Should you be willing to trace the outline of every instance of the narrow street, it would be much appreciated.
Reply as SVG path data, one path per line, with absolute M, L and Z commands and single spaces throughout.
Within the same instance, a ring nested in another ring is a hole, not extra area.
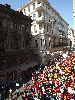
M 33 83 L 31 81 L 31 73 L 33 70 L 33 68 L 31 68 L 24 71 L 26 71 L 26 74 L 24 73 L 25 74 L 21 73 L 16 73 L 16 75 L 15 75 L 17 78 L 15 80 L 15 84 L 13 79 L 11 79 L 7 80 L 2 83 L 4 85 L 1 85 L 1 89 L 3 86 L 3 89 L 1 91 L 1 100 L 9 100 L 9 91 L 11 87 L 12 92 L 12 96 L 13 100 L 17 100 L 15 99 L 20 100 L 22 100 L 22 96 L 21 96 L 24 92 L 23 84 L 29 83 L 29 84 Z M 18 66 L 24 69 L 23 67 L 25 67 L 24 64 L 20 66 Z M 17 89 L 18 90 L 20 97 L 19 95 L 17 99 Z M 19 84 L 18 85 L 18 86 L 15 85 Z M 12 81 L 11 83 L 9 82 Z M 33 61 L 33 63 L 34 63 L 34 62 Z M 21 70 L 22 70 L 22 69 L 21 68 Z M 22 74 L 24 75 L 21 75 Z M 18 77 L 18 75 L 19 75 L 19 76 Z
M 24 79 L 20 81 L 16 82 L 20 85 L 18 86 L 17 87 L 15 82 L 15 84 L 12 88 L 13 92 L 12 95 L 13 95 L 12 99 L 13 97 L 13 100 L 22 100 L 22 95 L 24 91 L 23 83 L 24 84 L 29 83 L 27 84 L 32 84 L 31 78 L 30 77 L 29 81 L 25 81 Z M 16 90 L 17 88 L 19 92 L 19 97 L 17 99 L 17 95 Z M 3 99 L 5 100 L 9 100 L 9 96 L 7 99 Z

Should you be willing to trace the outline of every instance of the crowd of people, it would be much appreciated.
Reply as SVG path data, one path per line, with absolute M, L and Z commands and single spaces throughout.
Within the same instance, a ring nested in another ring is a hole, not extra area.
M 61 53 L 59 57 L 54 59 L 54 61 L 48 62 L 48 64 L 46 66 L 40 67 L 38 71 L 34 71 L 32 74 L 32 84 L 30 85 L 26 84 L 24 87 L 24 94 L 22 95 L 22 99 L 25 100 L 75 100 L 75 52 L 70 52 L 69 50 L 66 54 L 66 56 L 62 56 L 64 55 L 62 54 Z

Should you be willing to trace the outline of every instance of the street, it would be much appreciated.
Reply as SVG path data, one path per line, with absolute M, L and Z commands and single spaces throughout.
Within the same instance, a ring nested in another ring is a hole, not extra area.
M 15 92 L 12 93 L 13 97 L 12 96 L 13 100 L 22 100 L 22 95 L 24 91 L 24 89 L 23 84 L 28 83 L 28 84 L 32 84 L 32 80 L 31 79 L 28 81 L 22 80 L 18 82 L 16 82 L 20 85 L 18 86 L 16 86 L 16 84 L 13 86 L 13 91 Z M 19 92 L 19 97 L 17 99 L 17 95 L 16 90 L 17 88 Z M 9 98 L 5 99 L 3 100 L 9 100 Z

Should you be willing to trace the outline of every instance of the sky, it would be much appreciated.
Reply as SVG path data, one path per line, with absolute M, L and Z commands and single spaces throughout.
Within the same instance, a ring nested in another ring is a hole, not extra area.
M 73 6 L 72 1 L 74 0 L 48 0 L 48 1 L 51 5 L 62 17 L 63 19 L 64 17 L 64 20 L 70 25 L 68 26 L 74 29 L 74 24 L 73 11 Z M 15 10 L 22 6 L 29 1 L 31 0 L 0 0 L 0 4 L 4 4 L 2 5 L 7 4 L 8 4 L 12 7 L 11 8 Z

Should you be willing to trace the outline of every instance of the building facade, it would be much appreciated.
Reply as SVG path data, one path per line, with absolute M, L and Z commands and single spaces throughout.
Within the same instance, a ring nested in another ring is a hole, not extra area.
M 24 63 L 27 63 L 34 60 L 33 56 L 33 52 L 30 47 L 31 35 L 31 25 L 32 21 L 31 17 L 25 15 L 21 12 L 16 11 L 10 8 L 10 5 L 4 4 L 6 5 L 1 5 L 0 3 L 0 74 L 6 71 L 6 69 L 10 68 L 11 71 L 12 69 L 12 67 L 20 65 Z
M 74 30 L 72 28 L 68 28 L 68 46 L 73 47 L 74 45 Z
M 75 0 L 73 0 L 73 11 L 74 23 L 74 47 L 75 45 Z
M 23 13 L 24 14 L 28 16 L 32 16 L 31 17 L 33 21 L 32 23 L 31 32 L 33 36 L 32 42 L 31 44 L 35 52 L 34 51 L 35 57 L 35 59 L 39 61 L 44 64 L 46 62 L 51 59 L 50 55 L 51 57 L 50 52 L 51 52 L 53 47 L 61 46 L 65 45 L 63 46 L 66 46 L 68 42 L 67 41 L 68 37 L 67 32 L 68 34 L 68 24 L 60 15 L 50 4 L 47 0 L 30 0 L 30 1 L 22 6 L 18 9 L 16 10 L 18 11 L 22 11 Z
M 75 35 L 75 0 L 73 0 L 73 11 L 74 23 L 74 37 Z

